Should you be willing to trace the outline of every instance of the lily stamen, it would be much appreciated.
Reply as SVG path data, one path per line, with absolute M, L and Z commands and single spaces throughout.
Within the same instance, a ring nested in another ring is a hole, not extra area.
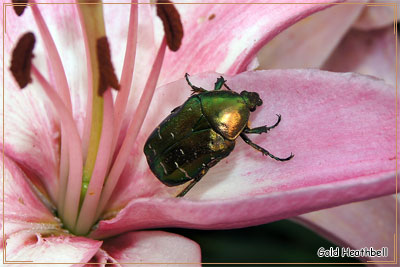
M 69 160 L 69 174 L 66 188 L 80 188 L 82 183 L 82 153 L 81 142 L 79 134 L 72 116 L 68 111 L 62 100 L 47 81 L 33 64 L 31 68 L 33 74 L 39 82 L 58 113 L 62 124 L 65 128 L 68 136 Z M 65 205 L 63 214 L 60 215 L 67 229 L 73 229 L 78 212 L 80 191 L 76 190 L 66 190 L 66 194 L 65 198 L 68 204 L 69 205 Z
M 14 10 L 17 15 L 20 16 L 23 14 L 27 6 L 28 0 L 12 0 Z
M 13 52 L 12 58 L 11 65 L 10 69 L 16 80 L 21 89 L 25 88 L 32 80 L 30 75 L 31 73 L 31 61 L 33 56 L 32 52 L 35 44 L 35 37 L 33 33 L 30 32 L 23 35 L 18 42 Z
M 54 88 L 58 91 L 64 102 L 68 111 L 72 114 L 72 106 L 69 86 L 66 77 L 65 71 L 59 54 L 53 39 L 38 6 L 33 0 L 29 2 L 34 4 L 31 7 L 32 12 L 48 54 L 48 61 L 54 77 L 54 81 L 57 86 Z M 59 182 L 58 191 L 52 194 L 52 198 L 59 208 L 59 213 L 62 214 L 64 209 L 64 203 L 67 185 L 69 162 L 68 156 L 69 152 L 68 145 L 67 131 L 64 126 L 61 125 L 61 136 L 59 174 Z
M 94 222 L 94 218 L 96 213 L 96 208 L 98 204 L 103 187 L 104 181 L 105 180 L 111 158 L 112 141 L 113 131 L 111 126 L 113 125 L 113 109 L 114 109 L 112 96 L 111 92 L 111 87 L 103 93 L 104 101 L 103 125 L 102 132 L 98 153 L 90 182 L 87 188 L 87 193 L 82 197 L 84 198 L 74 232 L 79 235 L 85 235 L 90 229 Z
M 98 95 L 102 96 L 109 86 L 115 89 L 119 90 L 120 86 L 119 86 L 117 78 L 114 71 L 114 68 L 111 61 L 111 57 L 110 50 L 107 38 L 105 36 L 98 39 L 96 44 L 97 54 L 97 58 L 99 65 L 100 79 L 98 91 Z
M 55 108 L 60 118 L 61 142 L 59 169 L 58 190 L 51 190 L 51 198 L 57 207 L 57 212 L 67 229 L 77 235 L 86 235 L 102 213 L 111 196 L 127 162 L 131 149 L 134 145 L 147 113 L 159 78 L 167 46 L 172 50 L 176 51 L 180 46 L 183 32 L 179 16 L 174 6 L 169 4 L 157 6 L 157 12 L 163 21 L 166 34 L 163 38 L 138 105 L 124 136 L 120 136 L 121 132 L 122 118 L 126 111 L 126 106 L 132 84 L 134 61 L 136 54 L 138 19 L 138 5 L 131 5 L 130 25 L 128 35 L 127 49 L 121 81 L 122 89 L 117 95 L 115 111 L 111 88 L 120 89 L 111 60 L 111 54 L 105 30 L 102 6 L 82 3 L 78 6 L 85 43 L 88 66 L 89 85 L 86 117 L 82 140 L 79 134 L 73 117 L 70 93 L 63 66 L 54 42 L 37 5 L 32 0 L 32 10 L 46 48 L 49 53 L 50 69 L 55 78 L 54 82 L 58 85 L 57 91 L 31 62 L 35 38 L 32 33 L 26 34 L 18 45 L 14 53 L 12 69 L 15 77 L 21 88 L 31 82 L 30 69 Z M 122 146 L 116 150 L 119 136 L 123 138 Z
M 137 44 L 138 26 L 138 6 L 137 1 L 132 1 L 132 3 L 130 6 L 130 13 L 128 33 L 125 53 L 124 60 L 120 82 L 120 89 L 116 97 L 115 103 L 114 116 L 114 129 L 112 146 L 112 150 L 111 154 L 114 155 L 114 153 L 120 133 L 120 131 L 127 103 L 129 96 L 133 78 L 135 61 Z
M 163 22 L 165 34 L 155 59 L 148 79 L 138 105 L 133 116 L 121 147 L 114 161 L 107 179 L 96 214 L 96 218 L 99 218 L 112 194 L 113 191 L 126 164 L 129 154 L 131 148 L 135 142 L 151 102 L 161 69 L 167 44 L 172 51 L 176 51 L 180 47 L 183 36 L 183 27 L 180 20 L 180 16 L 174 5 L 170 1 L 166 1 L 158 1 L 157 10 L 157 14 Z
M 55 43 L 39 9 L 38 4 L 36 4 L 35 0 L 30 0 L 32 13 L 34 17 L 44 43 L 49 59 L 48 61 L 51 69 L 54 76 L 54 81 L 57 85 L 55 88 L 59 93 L 63 100 L 69 112 L 72 112 L 72 106 L 71 101 L 70 90 L 61 58 L 57 49 Z
M 87 58 L 90 62 L 89 68 L 91 73 L 90 90 L 90 95 L 88 99 L 88 105 L 92 108 L 87 110 L 83 136 L 84 148 L 87 149 L 82 180 L 80 213 L 73 231 L 81 235 L 87 234 L 93 224 L 93 219 L 98 201 L 103 187 L 103 183 L 107 173 L 111 157 L 111 147 L 113 136 L 113 103 L 111 92 L 109 86 L 118 89 L 119 85 L 111 61 L 110 51 L 106 37 L 102 5 L 92 5 L 79 2 L 81 3 L 78 7 L 80 14 L 82 29 L 84 33 Z M 89 128 L 89 140 L 86 135 Z
M 180 48 L 183 36 L 183 27 L 180 18 L 180 16 L 174 5 L 168 0 L 158 0 L 157 10 L 157 14 L 162 21 L 163 22 L 164 30 L 168 46 L 172 51 L 176 51 Z
M 97 211 L 97 219 L 101 214 L 111 196 L 113 191 L 126 164 L 129 154 L 138 134 L 148 110 L 160 73 L 165 53 L 167 42 L 165 36 L 159 48 L 158 53 L 154 61 L 153 66 L 146 84 L 145 89 L 140 99 L 139 104 L 133 116 L 122 145 L 114 162 L 107 179 Z

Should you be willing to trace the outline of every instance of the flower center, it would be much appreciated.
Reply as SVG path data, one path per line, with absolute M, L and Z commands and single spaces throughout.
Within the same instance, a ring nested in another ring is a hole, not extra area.
M 138 22 L 138 3 L 132 3 L 129 24 L 127 46 L 121 80 L 116 77 L 112 63 L 109 43 L 106 35 L 103 14 L 103 4 L 99 1 L 78 0 L 77 6 L 85 42 L 88 71 L 88 95 L 83 135 L 79 135 L 73 115 L 68 83 L 60 57 L 51 35 L 37 5 L 31 5 L 32 11 L 47 51 L 54 82 L 60 90 L 54 91 L 54 85 L 47 81 L 36 66 L 32 62 L 35 37 L 31 32 L 21 37 L 14 49 L 10 69 L 20 88 L 24 88 L 32 81 L 31 74 L 37 80 L 52 103 L 60 119 L 61 131 L 61 141 L 59 163 L 58 188 L 58 192 L 49 192 L 50 199 L 56 205 L 58 214 L 67 230 L 78 235 L 87 235 L 94 224 L 99 220 L 115 188 L 148 110 L 160 72 L 167 44 L 173 52 L 179 49 L 183 35 L 183 31 L 179 13 L 170 2 L 163 0 L 161 4 L 157 4 L 157 13 L 164 23 L 165 35 L 153 64 L 140 100 L 124 136 L 122 136 L 121 127 L 132 83 L 133 69 L 135 60 Z M 18 15 L 22 15 L 25 7 L 19 5 L 15 10 Z M 111 88 L 119 90 L 115 102 L 112 96 Z M 122 137 L 123 141 L 121 147 L 117 150 L 117 140 Z

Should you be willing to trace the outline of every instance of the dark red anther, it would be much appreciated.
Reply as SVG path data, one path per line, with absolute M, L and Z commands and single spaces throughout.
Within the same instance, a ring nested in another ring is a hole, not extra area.
M 21 37 L 18 42 L 12 53 L 12 57 L 10 70 L 22 90 L 25 86 L 32 81 L 31 76 L 31 63 L 33 56 L 33 50 L 35 43 L 35 37 L 32 32 L 28 32 Z
M 164 28 L 165 33 L 168 46 L 172 51 L 176 51 L 180 48 L 183 36 L 183 27 L 181 21 L 180 16 L 177 10 L 173 4 L 168 0 L 157 0 L 157 14 L 163 22 Z
M 115 74 L 111 59 L 111 55 L 108 41 L 106 37 L 102 37 L 97 40 L 97 56 L 99 65 L 100 79 L 98 94 L 102 96 L 109 86 L 115 89 L 119 90 L 119 85 L 118 80 Z
M 28 0 L 12 0 L 14 10 L 17 15 L 20 16 L 22 15 L 24 11 L 27 6 Z

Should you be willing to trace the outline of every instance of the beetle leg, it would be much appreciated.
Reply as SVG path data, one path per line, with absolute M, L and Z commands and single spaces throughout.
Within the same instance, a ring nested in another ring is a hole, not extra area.
M 214 90 L 219 90 L 223 87 L 221 86 L 225 86 L 228 90 L 232 90 L 226 85 L 226 81 L 221 75 L 218 79 L 217 77 L 217 80 L 215 84 Z
M 178 110 L 181 106 L 177 106 L 179 107 L 175 107 L 171 112 L 172 113 Z
M 194 178 L 193 179 L 178 195 L 175 196 L 177 197 L 182 197 L 196 184 L 200 181 L 202 177 L 206 174 L 209 168 L 210 168 L 216 164 L 219 160 L 214 160 L 210 165 L 210 163 L 207 165 L 208 169 L 201 169 L 203 170 Z
M 221 76 L 220 76 L 215 83 L 214 90 L 220 90 L 225 83 L 227 81 Z
M 179 197 L 183 197 L 195 184 L 201 179 L 195 179 L 191 181 L 177 196 L 176 194 L 177 199 Z
M 231 89 L 225 82 L 224 85 L 228 90 L 232 90 Z
M 263 148 L 254 143 L 243 133 L 240 134 L 240 135 L 243 140 L 248 144 L 257 150 L 263 153 L 263 154 L 272 158 L 279 161 L 287 161 L 294 157 L 294 156 L 291 152 L 291 154 L 289 157 L 285 158 L 279 158 L 273 155 L 269 152 Z
M 265 125 L 265 126 L 258 127 L 250 129 L 251 128 L 245 128 L 243 132 L 246 133 L 253 134 L 257 134 L 266 133 L 270 130 L 274 128 L 279 124 L 281 120 L 281 115 L 279 114 L 275 114 L 279 117 L 278 118 L 277 122 L 273 125 L 269 127 Z
M 192 95 L 198 93 L 207 92 L 207 90 L 203 88 L 194 86 L 189 80 L 189 75 L 187 72 L 185 75 L 185 78 L 188 84 L 192 89 Z

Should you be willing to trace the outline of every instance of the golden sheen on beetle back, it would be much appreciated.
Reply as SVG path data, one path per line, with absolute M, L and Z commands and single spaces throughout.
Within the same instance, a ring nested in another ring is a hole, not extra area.
M 234 148 L 236 140 L 239 136 L 248 144 L 265 155 L 279 161 L 286 161 L 291 159 L 293 154 L 286 158 L 278 158 L 251 141 L 246 134 L 258 134 L 265 133 L 279 124 L 282 116 L 278 115 L 278 120 L 274 125 L 249 128 L 248 123 L 250 112 L 255 111 L 257 106 L 262 105 L 262 101 L 256 92 L 243 91 L 239 94 L 232 90 L 226 85 L 226 81 L 223 77 L 219 77 L 212 91 L 192 85 L 186 73 L 185 77 L 188 84 L 192 89 L 192 95 L 185 103 L 171 111 L 170 115 L 161 122 L 150 135 L 144 146 L 144 152 L 150 168 L 155 176 L 163 183 L 168 186 L 178 186 L 190 182 L 176 197 L 182 197 L 214 166 L 221 160 L 228 156 Z
M 204 114 L 207 118 L 213 128 L 225 138 L 231 140 L 235 140 L 246 126 L 250 115 L 250 111 L 246 103 L 244 98 L 240 95 L 231 91 L 223 90 L 218 91 L 212 91 L 212 93 L 206 93 L 200 96 Z

